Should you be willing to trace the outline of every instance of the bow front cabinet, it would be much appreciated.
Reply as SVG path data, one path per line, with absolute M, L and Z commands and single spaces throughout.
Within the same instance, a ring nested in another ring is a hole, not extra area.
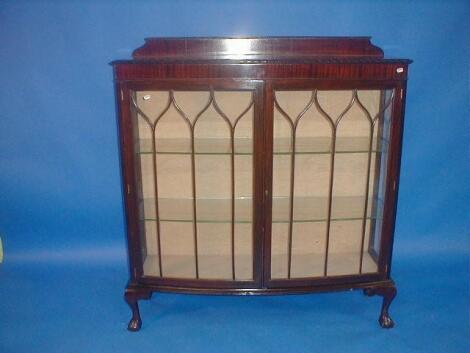
M 368 295 L 380 295 L 384 299 L 379 321 L 384 328 L 394 326 L 387 309 L 397 292 L 390 271 L 399 178 L 406 87 L 409 59 L 384 59 L 382 50 L 371 44 L 369 37 L 267 37 L 263 38 L 150 38 L 133 53 L 133 59 L 113 61 L 120 141 L 120 150 L 130 272 L 125 298 L 132 310 L 129 330 L 138 330 L 142 326 L 137 300 L 150 298 L 157 291 L 214 294 L 273 294 L 362 289 Z

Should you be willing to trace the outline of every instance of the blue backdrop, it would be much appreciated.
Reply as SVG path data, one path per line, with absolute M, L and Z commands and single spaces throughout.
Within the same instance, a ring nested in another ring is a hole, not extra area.
M 40 352 L 129 351 L 132 345 L 144 350 L 168 352 L 274 352 L 333 351 L 366 352 L 380 350 L 392 352 L 467 352 L 470 346 L 468 241 L 469 189 L 469 111 L 470 3 L 466 1 L 179 1 L 3 1 L 0 5 L 0 205 L 0 232 L 4 241 L 5 261 L 0 267 L 0 352 Z M 127 275 L 119 172 L 111 61 L 126 57 L 149 36 L 211 36 L 259 35 L 372 35 L 373 43 L 383 48 L 387 56 L 414 59 L 410 71 L 393 275 L 400 291 L 391 309 L 398 326 L 391 331 L 379 330 L 376 320 L 379 310 L 379 298 L 363 298 L 359 293 L 259 298 L 239 298 L 168 295 L 155 295 L 153 300 L 142 304 L 144 327 L 139 334 L 128 334 L 125 329 L 130 312 L 121 298 Z

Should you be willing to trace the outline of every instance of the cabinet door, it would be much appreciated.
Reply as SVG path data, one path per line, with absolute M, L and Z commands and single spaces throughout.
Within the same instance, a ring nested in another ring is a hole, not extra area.
M 130 162 L 135 172 L 134 179 L 130 181 L 135 187 L 135 195 L 130 196 L 131 202 L 135 202 L 138 223 L 131 240 L 139 243 L 140 260 L 133 265 L 139 267 L 145 279 L 158 283 L 174 285 L 182 282 L 186 286 L 211 286 L 214 280 L 225 282 L 216 286 L 236 286 L 243 282 L 247 289 L 253 287 L 260 281 L 260 253 L 259 222 L 254 210 L 262 196 L 262 189 L 257 189 L 255 168 L 263 139 L 259 109 L 262 98 L 262 85 L 259 81 L 227 82 L 191 82 L 129 83 L 124 88 L 132 124 L 132 152 Z
M 270 231 L 267 241 L 266 277 L 275 285 L 306 284 L 310 281 L 328 281 L 328 277 L 343 276 L 378 277 L 385 192 L 385 179 L 387 172 L 394 99 L 394 89 L 366 88 L 331 89 L 331 84 L 324 89 L 316 87 L 292 90 L 287 82 L 271 91 L 269 102 L 272 113 L 272 203 L 267 227 Z

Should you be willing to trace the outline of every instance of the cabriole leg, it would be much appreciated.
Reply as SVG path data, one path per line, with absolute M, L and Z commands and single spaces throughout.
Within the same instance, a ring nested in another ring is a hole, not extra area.
M 378 295 L 383 297 L 383 302 L 379 319 L 379 324 L 384 328 L 391 328 L 394 326 L 394 322 L 391 318 L 389 312 L 389 308 L 391 303 L 397 294 L 397 290 L 394 284 L 392 284 L 380 287 L 372 287 L 364 289 L 364 294 L 369 296 Z
M 125 292 L 125 299 L 127 303 L 131 309 L 132 313 L 132 317 L 128 325 L 128 331 L 139 331 L 142 325 L 142 322 L 138 305 L 138 300 L 146 299 L 150 299 L 152 292 L 144 289 L 127 288 Z

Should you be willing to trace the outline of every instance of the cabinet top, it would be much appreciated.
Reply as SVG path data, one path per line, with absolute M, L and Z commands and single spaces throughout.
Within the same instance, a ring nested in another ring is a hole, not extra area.
M 200 61 L 225 59 L 230 60 L 260 60 L 264 61 L 297 60 L 340 61 L 383 61 L 384 54 L 382 49 L 372 44 L 369 37 L 252 37 L 234 38 L 212 37 L 188 37 L 186 38 L 145 38 L 145 44 L 134 51 L 133 56 L 134 61 L 180 61 L 195 60 Z

